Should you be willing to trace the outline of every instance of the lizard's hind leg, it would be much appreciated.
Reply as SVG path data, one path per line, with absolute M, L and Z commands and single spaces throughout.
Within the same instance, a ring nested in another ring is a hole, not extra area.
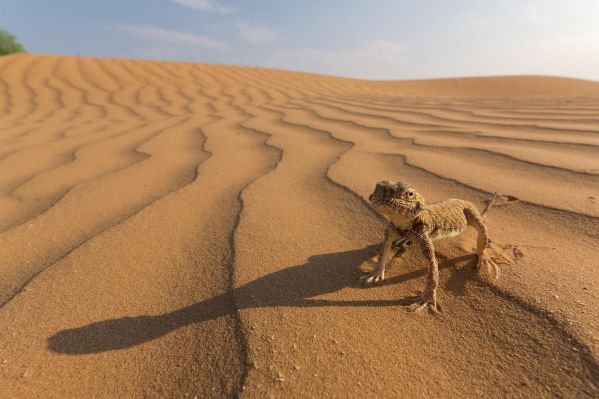
M 482 218 L 476 209 L 472 209 L 466 208 L 464 211 L 468 225 L 476 229 L 478 234 L 477 239 L 477 251 L 478 259 L 477 268 L 479 271 L 483 269 L 487 272 L 488 276 L 495 280 L 499 278 L 500 271 L 496 262 L 486 253 L 489 243 L 487 228 Z

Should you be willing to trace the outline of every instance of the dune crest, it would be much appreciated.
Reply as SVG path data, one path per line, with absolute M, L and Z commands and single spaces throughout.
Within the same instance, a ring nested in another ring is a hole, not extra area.
M 21 54 L 0 59 L 0 326 L 0 386 L 7 397 L 203 397 L 466 397 L 474 392 L 485 397 L 599 397 L 598 335 L 599 181 L 599 83 L 553 77 L 495 77 L 386 82 L 349 79 L 268 69 L 215 65 Z M 383 179 L 408 181 L 431 202 L 451 197 L 467 199 L 481 206 L 495 190 L 501 198 L 488 217 L 494 248 L 511 260 L 496 288 L 481 284 L 473 270 L 475 231 L 436 244 L 440 264 L 442 316 L 412 315 L 404 309 L 421 285 L 426 269 L 416 250 L 391 263 L 385 284 L 363 289 L 354 281 L 375 263 L 384 222 L 365 202 L 375 182 Z

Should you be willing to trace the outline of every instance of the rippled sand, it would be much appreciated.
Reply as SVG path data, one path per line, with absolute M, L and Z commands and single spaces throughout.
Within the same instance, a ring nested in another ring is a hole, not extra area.
M 547 77 L 470 78 L 422 81 L 372 82 L 274 70 L 215 65 L 27 55 L 0 57 L 0 387 L 5 397 L 267 397 L 597 397 L 599 376 L 599 83 Z M 363 288 L 354 281 L 375 264 L 384 222 L 364 201 L 377 180 L 384 179 L 408 181 L 432 202 L 452 197 L 467 199 L 480 206 L 497 190 L 500 202 L 489 214 L 488 225 L 495 250 L 511 260 L 495 288 L 481 283 L 474 270 L 475 231 L 436 243 L 442 278 L 438 295 L 444 311 L 440 316 L 406 313 L 407 299 L 423 287 L 426 266 L 415 249 L 392 262 L 384 284 Z

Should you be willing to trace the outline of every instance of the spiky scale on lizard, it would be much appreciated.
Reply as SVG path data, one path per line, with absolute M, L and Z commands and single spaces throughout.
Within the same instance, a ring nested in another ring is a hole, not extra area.
M 499 278 L 499 269 L 495 261 L 486 253 L 489 243 L 486 226 L 483 219 L 494 199 L 489 204 L 481 214 L 473 204 L 467 201 L 456 199 L 451 199 L 437 203 L 428 205 L 423 197 L 410 185 L 400 182 L 380 181 L 369 198 L 371 205 L 391 221 L 385 230 L 383 246 L 378 265 L 372 272 L 361 278 L 365 283 L 372 283 L 384 280 L 385 267 L 390 258 L 393 247 L 402 245 L 406 242 L 413 242 L 417 244 L 429 265 L 425 289 L 420 298 L 413 306 L 411 310 L 418 311 L 428 306 L 431 310 L 438 312 L 436 293 L 439 278 L 438 265 L 434 251 L 433 240 L 456 236 L 465 230 L 467 226 L 471 226 L 477 230 L 478 234 L 477 240 L 478 270 L 485 269 L 489 275 L 494 274 L 493 279 Z

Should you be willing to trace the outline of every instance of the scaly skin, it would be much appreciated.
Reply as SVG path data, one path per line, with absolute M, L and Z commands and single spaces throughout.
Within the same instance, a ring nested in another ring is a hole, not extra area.
M 377 184 L 374 191 L 369 198 L 371 205 L 378 211 L 389 218 L 390 222 L 385 230 L 383 246 L 378 265 L 371 273 L 360 279 L 366 283 L 374 283 L 384 280 L 385 267 L 395 246 L 411 241 L 417 244 L 429 264 L 425 288 L 419 300 L 411 306 L 411 311 L 419 311 L 428 306 L 434 313 L 439 311 L 436 296 L 439 278 L 438 265 L 434 251 L 433 240 L 455 236 L 461 233 L 468 226 L 475 228 L 478 233 L 477 243 L 478 269 L 485 269 L 489 275 L 494 274 L 494 279 L 499 278 L 499 269 L 495 261 L 485 253 L 489 243 L 486 226 L 483 221 L 483 217 L 491 205 L 491 203 L 481 214 L 473 204 L 467 201 L 456 199 L 450 199 L 439 203 L 428 205 L 422 196 L 409 185 L 401 182 L 382 181 Z

